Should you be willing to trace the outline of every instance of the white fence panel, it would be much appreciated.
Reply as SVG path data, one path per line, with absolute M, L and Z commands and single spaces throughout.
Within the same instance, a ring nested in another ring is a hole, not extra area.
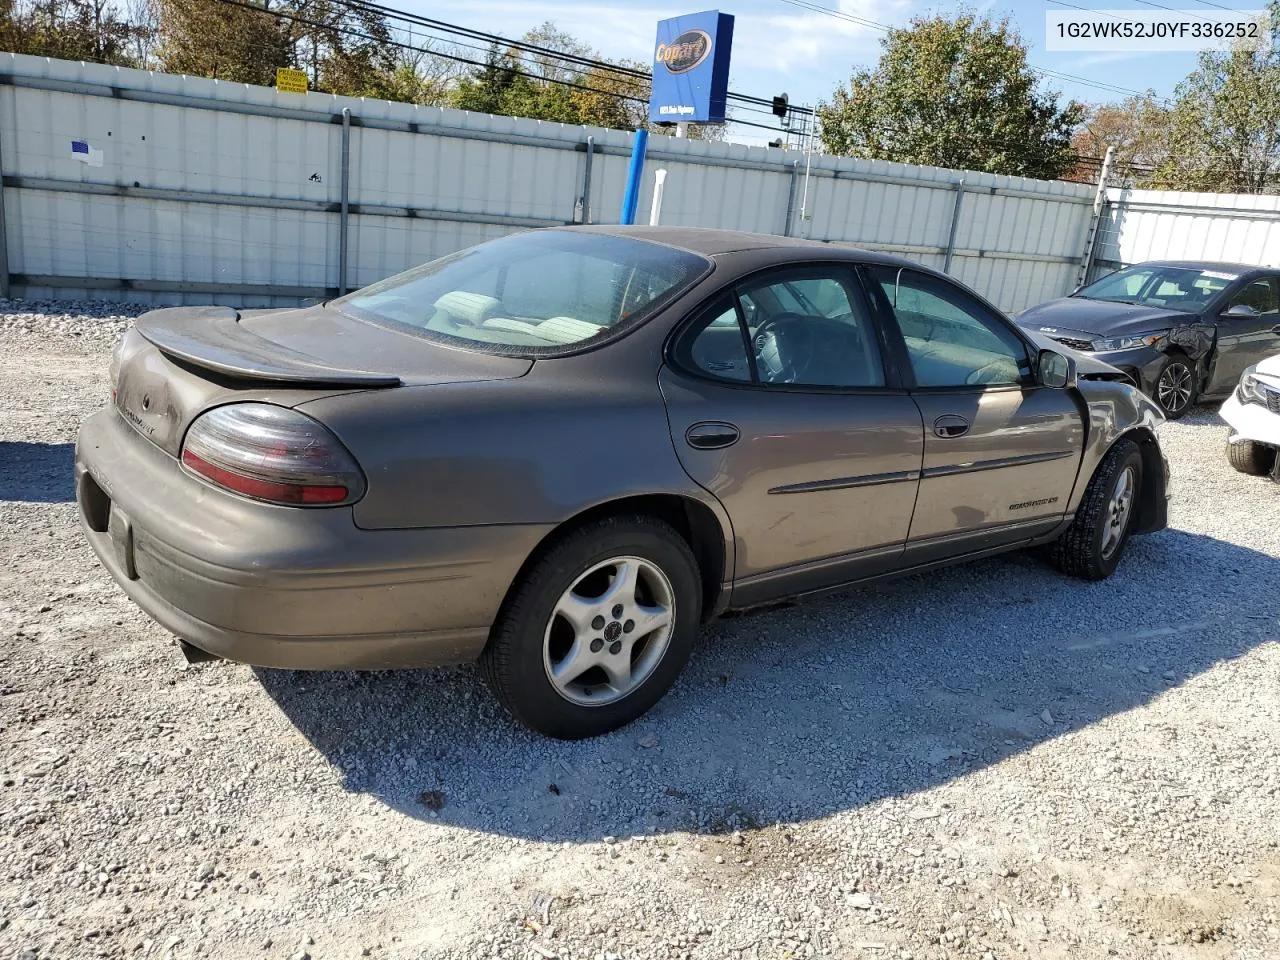
M 5 54 L 0 55 L 0 165 L 3 169 L 8 271 L 18 292 L 25 295 L 121 296 L 155 302 L 283 303 L 335 293 L 342 277 L 354 288 L 414 264 L 514 230 L 583 221 L 617 222 L 628 169 L 630 133 L 315 94 L 298 95 L 208 80 Z M 1009 311 L 1061 294 L 1072 285 L 1090 222 L 1092 187 L 654 136 L 637 206 L 642 222 L 649 208 L 655 169 L 668 169 L 662 223 L 783 234 L 895 252 L 951 272 Z M 101 153 L 101 165 L 85 164 L 72 155 L 71 141 L 84 140 Z M 350 217 L 339 215 L 345 170 Z
M 1280 196 L 1238 195 L 1120 189 L 1108 190 L 1108 203 L 1099 235 L 1097 258 L 1098 273 L 1104 273 L 1132 263 L 1160 259 L 1202 260 L 1280 266 Z

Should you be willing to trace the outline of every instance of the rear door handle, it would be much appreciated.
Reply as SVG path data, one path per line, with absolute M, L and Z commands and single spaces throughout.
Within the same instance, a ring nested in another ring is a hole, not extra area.
M 947 439 L 956 438 L 965 435 L 969 430 L 971 425 L 967 419 L 957 415 L 943 415 L 934 420 L 933 428 L 936 437 Z
M 686 441 L 693 449 L 708 450 L 724 448 L 736 443 L 740 436 L 740 431 L 734 424 L 716 421 L 706 421 L 693 424 L 687 430 L 685 435 Z

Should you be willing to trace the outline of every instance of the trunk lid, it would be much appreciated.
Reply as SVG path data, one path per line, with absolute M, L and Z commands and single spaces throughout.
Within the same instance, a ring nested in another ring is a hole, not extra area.
M 450 348 L 407 334 L 388 330 L 321 307 L 292 310 L 238 312 L 226 307 L 166 308 L 144 314 L 118 347 L 114 406 L 139 434 L 176 457 L 189 423 L 205 409 L 229 402 L 258 401 L 290 406 L 350 391 L 394 388 L 402 384 L 438 384 L 519 377 L 532 368 L 531 360 L 488 355 Z

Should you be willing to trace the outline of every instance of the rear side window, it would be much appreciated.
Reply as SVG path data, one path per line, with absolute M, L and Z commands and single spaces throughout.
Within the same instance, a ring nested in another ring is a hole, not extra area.
M 862 296 L 850 287 L 853 276 L 846 267 L 781 268 L 758 276 L 717 298 L 680 338 L 675 349 L 675 360 L 683 367 L 717 379 L 796 388 L 863 389 L 884 387 L 885 381 L 876 328 Z
M 1280 278 L 1264 277 L 1253 281 L 1232 297 L 1227 306 L 1228 310 L 1232 306 L 1243 304 L 1251 307 L 1263 315 L 1280 313 Z
M 333 303 L 336 309 L 410 332 L 502 353 L 556 354 L 601 340 L 642 321 L 690 287 L 712 268 L 709 259 L 659 244 L 622 237 L 546 229 L 517 234 L 474 247 L 373 284 Z
M 677 358 L 682 365 L 709 376 L 730 381 L 749 382 L 753 379 L 752 361 L 747 348 L 747 343 L 732 295 L 723 295 L 710 305 L 700 319 L 687 331 L 677 346 Z

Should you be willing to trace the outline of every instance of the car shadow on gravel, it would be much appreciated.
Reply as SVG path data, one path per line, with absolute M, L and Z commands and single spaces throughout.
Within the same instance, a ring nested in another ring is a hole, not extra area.
M 68 502 L 75 499 L 74 482 L 74 444 L 0 441 L 0 501 L 18 501 L 48 503 Z
M 472 668 L 376 674 L 259 671 L 261 682 L 290 720 L 339 771 L 348 790 L 366 793 L 408 816 L 505 835 L 571 842 L 675 830 L 710 833 L 819 818 L 889 797 L 909 797 L 1143 704 L 1216 665 L 1278 638 L 1280 559 L 1212 538 L 1173 530 L 1133 540 L 1122 568 L 1106 583 L 1066 580 L 1030 555 L 1020 554 L 917 576 L 775 611 L 717 621 L 707 627 L 684 675 L 651 713 L 624 730 L 591 741 L 557 742 L 530 735 L 505 718 Z M 935 816 L 923 796 L 916 817 Z

